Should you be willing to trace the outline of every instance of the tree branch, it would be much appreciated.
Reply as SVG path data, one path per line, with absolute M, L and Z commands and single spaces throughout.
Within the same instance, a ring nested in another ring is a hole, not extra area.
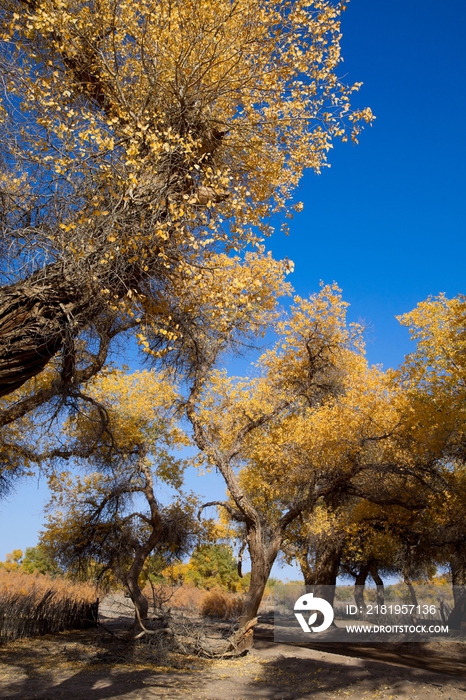
M 240 522 L 246 522 L 247 518 L 243 513 L 238 510 L 234 509 L 228 502 L 220 501 L 212 501 L 202 505 L 198 512 L 198 518 L 200 521 L 202 512 L 205 508 L 213 506 L 219 506 L 224 508 L 235 521 Z

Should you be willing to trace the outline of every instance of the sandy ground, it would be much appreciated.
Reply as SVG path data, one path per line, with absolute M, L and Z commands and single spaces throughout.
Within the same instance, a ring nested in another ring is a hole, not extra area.
M 0 646 L 0 698 L 50 700 L 81 698 L 92 700 L 115 698 L 138 700 L 183 698 L 201 700 L 337 700 L 401 699 L 424 700 L 466 700 L 466 656 L 465 645 L 452 642 L 424 645 L 405 645 L 399 648 L 375 646 L 371 649 L 354 648 L 327 650 L 273 643 L 269 626 L 259 623 L 254 650 L 245 657 L 232 660 L 209 660 L 166 652 L 164 660 L 155 661 L 155 649 L 148 643 L 129 643 L 100 628 L 18 641 Z M 116 622 L 115 609 L 104 622 L 109 629 Z

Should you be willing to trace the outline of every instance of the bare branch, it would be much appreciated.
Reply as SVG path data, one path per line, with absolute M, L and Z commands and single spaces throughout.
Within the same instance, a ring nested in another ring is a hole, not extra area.
M 246 516 L 240 511 L 232 507 L 228 502 L 220 501 L 212 501 L 202 505 L 198 512 L 198 518 L 200 521 L 202 512 L 205 508 L 213 506 L 219 506 L 224 508 L 235 521 L 240 522 L 246 522 Z

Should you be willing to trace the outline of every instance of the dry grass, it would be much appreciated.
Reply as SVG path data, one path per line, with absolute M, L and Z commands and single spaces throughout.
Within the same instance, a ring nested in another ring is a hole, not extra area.
M 208 591 L 196 587 L 188 584 L 183 584 L 175 590 L 170 600 L 170 604 L 173 608 L 183 610 L 190 612 L 200 612 L 203 602 L 208 594 Z
M 234 619 L 238 618 L 241 612 L 243 602 L 242 598 L 237 595 L 220 590 L 212 589 L 205 598 L 201 606 L 201 615 L 223 619 Z
M 199 588 L 191 584 L 184 583 L 180 585 L 172 585 L 162 584 L 155 586 L 153 590 L 148 584 L 143 591 L 150 603 L 156 600 L 156 607 L 167 608 L 184 612 L 223 619 L 236 619 L 240 614 L 243 598 L 240 593 L 231 593 L 217 587 L 210 590 Z M 274 601 L 274 589 L 267 587 L 259 611 L 263 613 L 273 609 Z M 286 588 L 285 584 L 281 584 L 281 588 Z M 292 596 L 296 593 L 293 587 Z M 295 595 L 293 602 L 299 596 Z
M 228 592 L 219 588 L 214 588 L 210 590 L 201 589 L 189 584 L 184 584 L 173 587 L 162 584 L 154 588 L 154 596 L 148 586 L 144 592 L 150 602 L 154 598 L 159 606 L 197 615 L 222 619 L 234 619 L 238 617 L 241 611 L 243 597 L 238 594 Z
M 88 584 L 74 584 L 66 580 L 54 579 L 44 575 L 0 571 L 0 641 L 6 641 L 40 634 L 53 633 L 68 629 L 85 628 L 95 623 L 97 612 L 97 596 L 95 588 Z

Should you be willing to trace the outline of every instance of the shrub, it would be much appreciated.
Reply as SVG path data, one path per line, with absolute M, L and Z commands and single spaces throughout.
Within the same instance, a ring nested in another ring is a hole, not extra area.
M 293 582 L 285 583 L 280 582 L 274 586 L 273 595 L 275 608 L 284 611 L 282 612 L 293 610 L 296 601 L 305 591 L 304 583 L 297 583 Z
M 241 612 L 243 602 L 241 597 L 230 594 L 218 589 L 214 589 L 207 594 L 202 603 L 201 608 L 201 612 L 203 616 L 215 617 L 217 618 L 226 619 L 237 618 Z
M 176 608 L 188 610 L 191 612 L 196 612 L 200 613 L 204 600 L 208 594 L 207 592 L 192 585 L 184 584 L 177 588 L 172 597 L 170 602 L 173 607 Z
M 184 572 L 184 579 L 187 583 L 191 583 L 200 588 L 211 590 L 218 588 L 232 592 L 236 592 L 241 587 L 241 580 L 238 574 L 237 567 L 237 563 L 233 555 L 230 547 L 224 544 L 211 544 L 197 547 L 194 551 L 189 563 Z

